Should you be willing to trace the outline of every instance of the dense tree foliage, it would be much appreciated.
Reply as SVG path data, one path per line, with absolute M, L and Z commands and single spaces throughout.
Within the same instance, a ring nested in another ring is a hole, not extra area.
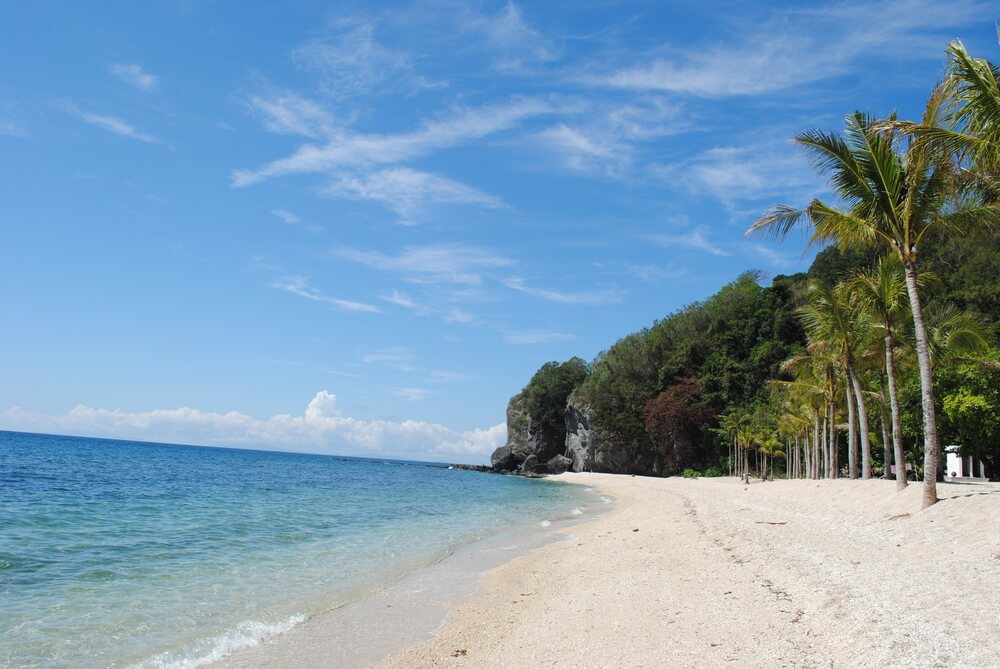
M 710 429 L 716 425 L 718 412 L 733 404 L 747 404 L 766 391 L 766 382 L 779 374 L 780 363 L 803 347 L 805 340 L 796 313 L 796 295 L 801 292 L 804 277 L 777 277 L 770 287 L 761 287 L 757 273 L 746 273 L 705 302 L 693 304 L 645 329 L 626 337 L 598 356 L 591 374 L 581 386 L 578 396 L 594 410 L 596 425 L 608 443 L 632 446 L 636 444 L 662 455 L 671 454 L 663 459 L 666 474 L 692 467 L 700 468 L 717 464 L 725 449 Z M 661 427 L 648 428 L 647 405 L 650 400 L 675 403 L 685 398 L 693 406 L 690 411 L 702 421 L 702 429 L 686 434 L 683 448 L 673 457 L 674 446 L 665 444 Z M 669 391 L 680 384 L 687 389 L 684 393 Z
M 525 406 L 532 417 L 538 424 L 546 442 L 556 444 L 564 443 L 566 437 L 565 412 L 568 396 L 588 377 L 590 367 L 581 358 L 575 357 L 563 363 L 553 362 L 545 363 L 534 375 L 523 391 Z

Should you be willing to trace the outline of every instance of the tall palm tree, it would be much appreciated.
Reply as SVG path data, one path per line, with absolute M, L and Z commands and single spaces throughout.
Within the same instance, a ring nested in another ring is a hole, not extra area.
M 811 244 L 835 241 L 843 247 L 879 246 L 897 256 L 903 266 L 913 323 L 920 376 L 925 448 L 923 507 L 935 504 L 939 446 L 928 338 L 917 281 L 919 250 L 928 232 L 954 233 L 981 223 L 1000 224 L 1000 206 L 969 198 L 953 198 L 954 172 L 951 155 L 940 150 L 934 141 L 919 134 L 908 135 L 880 126 L 868 115 L 858 112 L 847 117 L 842 135 L 814 130 L 803 133 L 795 139 L 808 152 L 819 172 L 829 175 L 834 189 L 848 206 L 842 210 L 815 199 L 803 210 L 779 204 L 752 225 L 747 234 L 783 238 L 802 223 L 812 226 Z M 946 90 L 940 86 L 930 96 L 921 126 L 938 127 Z

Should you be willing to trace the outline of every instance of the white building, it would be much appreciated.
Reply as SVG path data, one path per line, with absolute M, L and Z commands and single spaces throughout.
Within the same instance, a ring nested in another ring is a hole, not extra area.
M 950 445 L 945 447 L 946 457 L 946 466 L 943 480 L 951 482 L 976 481 L 987 481 L 984 463 L 980 460 L 975 459 L 970 456 L 960 456 L 958 445 Z

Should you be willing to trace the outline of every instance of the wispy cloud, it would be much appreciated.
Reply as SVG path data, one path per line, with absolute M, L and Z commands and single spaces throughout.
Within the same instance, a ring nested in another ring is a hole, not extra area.
M 566 304 L 574 304 L 595 305 L 621 302 L 623 297 L 619 291 L 611 289 L 599 291 L 589 291 L 569 293 L 548 289 L 528 286 L 523 278 L 518 276 L 512 276 L 503 280 L 503 284 L 513 290 L 533 296 L 548 301 Z
M 324 93 L 331 98 L 341 99 L 383 91 L 391 83 L 393 88 L 408 83 L 421 82 L 419 78 L 399 76 L 410 74 L 411 65 L 407 55 L 379 44 L 375 37 L 376 26 L 371 23 L 348 20 L 340 20 L 331 34 L 306 42 L 293 51 L 293 60 L 302 67 L 315 72 L 320 76 Z
M 272 284 L 273 287 L 313 301 L 329 304 L 345 311 L 377 313 L 383 313 L 378 307 L 369 304 L 337 298 L 324 294 L 310 285 L 307 279 L 302 276 L 294 275 L 282 278 Z
M 314 139 L 330 137 L 336 133 L 337 126 L 332 115 L 318 103 L 289 92 L 281 92 L 271 96 L 257 95 L 249 97 L 246 103 L 251 113 L 260 119 L 265 129 L 271 133 L 302 136 Z
M 115 116 L 96 114 L 84 111 L 71 102 L 64 102 L 62 106 L 64 110 L 85 122 L 94 126 L 121 136 L 149 143 L 160 143 L 159 139 L 136 128 L 124 120 Z
M 490 15 L 467 13 L 461 16 L 460 22 L 465 31 L 480 35 L 485 39 L 484 45 L 495 54 L 494 67 L 501 70 L 517 70 L 529 65 L 541 64 L 559 59 L 559 51 L 553 42 L 527 22 L 520 7 L 512 2 L 508 2 L 498 13 Z
M 733 254 L 708 239 L 708 228 L 704 226 L 699 226 L 689 232 L 683 234 L 669 235 L 662 234 L 649 236 L 650 241 L 668 247 L 682 247 L 700 250 L 715 256 L 732 256 Z
M 983 3 L 965 0 L 943 3 L 927 0 L 844 3 L 815 8 L 773 11 L 761 21 L 748 17 L 733 17 L 730 21 L 731 34 L 715 44 L 683 49 L 663 47 L 670 55 L 655 55 L 646 62 L 622 68 L 605 77 L 588 77 L 586 81 L 618 88 L 646 91 L 661 91 L 711 97 L 768 94 L 829 79 L 847 73 L 868 54 L 939 57 L 942 30 L 964 24 L 989 12 Z
M 301 221 L 301 218 L 295 214 L 286 210 L 280 209 L 273 209 L 269 212 L 278 218 L 283 222 L 287 224 L 295 224 Z
M 379 299 L 398 306 L 402 307 L 411 311 L 418 315 L 427 315 L 435 311 L 430 307 L 417 302 L 407 294 L 395 289 L 392 292 L 379 295 Z
M 392 390 L 392 394 L 410 401 L 417 401 L 425 399 L 432 394 L 430 390 L 412 387 L 397 387 Z
M 398 346 L 394 347 L 385 348 L 363 354 L 361 360 L 366 363 L 394 363 L 407 362 L 413 360 L 413 352 L 407 347 Z
M 510 344 L 519 345 L 527 345 L 551 343 L 575 339 L 575 335 L 556 331 L 523 331 L 521 332 L 508 332 L 503 337 L 504 341 Z
M 477 378 L 476 376 L 464 373 L 456 372 L 445 370 L 433 370 L 430 374 L 428 382 L 434 384 L 440 384 L 463 383 Z
M 535 138 L 560 155 L 565 161 L 566 165 L 573 169 L 584 170 L 589 169 L 596 164 L 602 164 L 617 155 L 621 159 L 625 159 L 624 152 L 624 147 L 615 144 L 606 137 L 603 138 L 589 135 L 583 130 L 572 128 L 564 123 L 560 123 L 553 127 L 538 133 Z
M 394 256 L 377 251 L 369 251 L 347 248 L 335 250 L 335 256 L 365 265 L 377 270 L 404 274 L 409 281 L 417 283 L 447 283 L 469 285 L 480 285 L 482 281 L 481 272 L 485 270 L 510 266 L 514 261 L 481 248 L 457 244 L 409 246 Z
M 400 371 L 406 373 L 418 372 L 418 367 L 413 364 L 413 353 L 408 347 L 402 346 L 395 346 L 367 352 L 361 356 L 361 360 L 366 364 L 376 364 Z
M 423 123 L 416 131 L 398 134 L 362 134 L 340 131 L 325 145 L 304 144 L 288 157 L 276 160 L 256 169 L 243 169 L 232 172 L 232 184 L 236 187 L 246 186 L 268 179 L 298 173 L 326 172 L 340 168 L 367 167 L 406 162 L 435 151 L 486 137 L 510 128 L 529 118 L 552 112 L 555 108 L 546 101 L 528 98 L 518 98 L 505 103 L 474 108 L 460 108 L 441 118 Z
M 761 244 L 745 243 L 744 247 L 751 252 L 765 259 L 771 266 L 785 270 L 794 268 L 801 265 L 804 270 L 809 263 L 802 257 L 793 257 Z
M 397 422 L 382 420 L 363 420 L 345 416 L 338 403 L 336 395 L 324 390 L 314 396 L 301 415 L 281 414 L 262 419 L 238 412 L 218 413 L 189 408 L 164 409 L 136 412 L 95 408 L 78 405 L 65 414 L 49 415 L 32 412 L 16 407 L 0 412 L 0 429 L 132 439 L 140 439 L 249 448 L 279 449 L 329 454 L 394 456 L 421 459 L 461 458 L 483 460 L 506 440 L 506 429 L 503 423 L 487 428 L 464 431 L 453 430 L 443 425 L 415 420 Z
M 625 271 L 629 274 L 645 282 L 655 282 L 683 278 L 689 273 L 686 269 L 678 267 L 665 267 L 653 264 L 641 264 L 625 263 Z
M 564 121 L 531 136 L 532 142 L 554 153 L 565 166 L 575 171 L 600 174 L 614 178 L 624 177 L 634 164 L 643 162 L 643 149 L 653 140 L 682 132 L 691 127 L 691 120 L 683 115 L 680 105 L 667 103 L 662 96 L 646 96 L 626 104 L 615 102 L 597 102 L 581 103 L 573 119 Z
M 23 126 L 19 123 L 10 119 L 0 118 L 0 135 L 3 135 L 13 137 L 23 137 L 27 134 Z
M 463 204 L 494 208 L 502 206 L 502 202 L 497 198 L 451 179 L 405 167 L 393 167 L 362 175 L 341 175 L 320 192 L 330 197 L 343 197 L 378 202 L 385 205 L 399 215 L 404 223 L 413 223 L 413 217 L 424 208 L 433 204 Z
M 158 77 L 152 74 L 145 72 L 141 66 L 137 64 L 111 64 L 109 68 L 110 73 L 117 77 L 125 83 L 141 90 L 149 92 L 155 91 L 158 87 Z
M 823 183 L 806 159 L 791 142 L 783 139 L 775 141 L 762 141 L 739 146 L 716 147 L 708 150 L 686 162 L 667 167 L 664 172 L 666 179 L 684 184 L 693 192 L 711 194 L 733 213 L 741 215 L 746 208 L 755 211 L 763 204 L 770 204 L 775 198 L 808 197 L 823 190 Z

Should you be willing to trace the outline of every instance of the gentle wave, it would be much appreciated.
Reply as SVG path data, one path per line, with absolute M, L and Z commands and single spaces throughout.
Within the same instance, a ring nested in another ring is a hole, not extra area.
M 255 646 L 268 639 L 287 632 L 307 619 L 304 614 L 295 614 L 285 620 L 274 623 L 250 620 L 241 622 L 232 629 L 216 637 L 199 642 L 186 656 L 176 657 L 172 652 L 162 653 L 134 665 L 129 669 L 193 669 L 216 662 L 238 650 Z

